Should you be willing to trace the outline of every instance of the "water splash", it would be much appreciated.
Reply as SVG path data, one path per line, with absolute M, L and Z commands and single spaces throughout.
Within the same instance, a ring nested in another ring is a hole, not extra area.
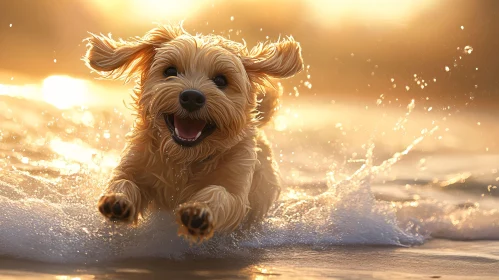
M 464 52 L 467 54 L 471 54 L 473 52 L 473 48 L 470 46 L 465 46 L 464 48 Z
M 110 169 L 115 165 L 122 139 L 112 141 L 104 135 L 125 135 L 127 124 L 118 112 L 106 113 L 88 110 L 63 111 L 37 102 L 4 97 L 0 102 L 0 107 L 11 108 L 0 112 L 5 124 L 1 131 L 2 139 L 0 151 L 4 156 L 0 162 L 0 254 L 44 261 L 93 263 L 132 257 L 163 257 L 174 258 L 192 254 L 215 256 L 231 254 L 247 254 L 247 249 L 287 245 L 308 245 L 320 247 L 351 244 L 370 244 L 408 246 L 422 244 L 428 237 L 469 238 L 498 238 L 498 223 L 490 222 L 499 217 L 497 211 L 482 209 L 478 206 L 457 208 L 454 204 L 426 199 L 414 199 L 398 202 L 377 199 L 372 187 L 376 177 L 395 166 L 419 144 L 437 130 L 437 126 L 422 130 L 421 134 L 402 150 L 378 164 L 374 164 L 374 140 L 368 141 L 362 166 L 353 172 L 344 172 L 342 166 L 332 167 L 322 179 L 326 188 L 318 194 L 309 194 L 305 184 L 286 189 L 259 231 L 225 237 L 217 237 L 200 247 L 192 248 L 176 236 L 176 226 L 170 214 L 161 212 L 153 213 L 136 227 L 125 227 L 106 223 L 95 209 L 95 203 Z M 405 124 L 414 108 L 411 102 L 405 115 L 394 125 Z M 92 115 L 93 125 L 89 126 L 80 121 L 83 114 Z M 38 126 L 27 120 L 34 120 L 33 115 L 41 123 L 52 125 Z M 28 112 L 32 115 L 26 116 L 20 112 Z

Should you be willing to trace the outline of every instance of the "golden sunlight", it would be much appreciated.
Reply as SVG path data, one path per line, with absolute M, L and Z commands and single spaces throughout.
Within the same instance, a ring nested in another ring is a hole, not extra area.
M 278 115 L 280 116 L 276 116 L 273 121 L 274 123 L 274 129 L 277 131 L 283 131 L 287 129 L 288 128 L 288 124 L 287 117 L 282 115 Z
M 193 10 L 199 5 L 201 1 L 197 0 L 170 1 L 158 0 L 133 0 L 132 3 L 133 9 L 143 16 L 155 18 L 162 19 L 166 17 L 169 18 L 172 16 L 178 16 L 183 17 L 193 12 Z
M 64 168 L 66 169 L 74 167 L 74 162 L 85 164 L 89 168 L 96 170 L 106 169 L 115 167 L 119 161 L 119 153 L 104 153 L 95 149 L 80 141 L 70 142 L 65 142 L 58 138 L 57 138 L 50 141 L 50 146 L 51 150 L 63 157 L 52 161 L 58 164 L 58 168 Z
M 379 20 L 383 22 L 391 22 L 400 23 L 407 20 L 417 12 L 433 3 L 433 1 L 427 0 L 370 0 L 351 0 L 347 1 L 343 0 L 316 0 L 312 1 L 308 1 L 308 3 L 315 12 L 322 17 L 322 20 L 328 22 L 336 20 L 341 20 L 343 16 L 348 16 L 349 19 L 362 20 Z
M 194 14 L 201 7 L 203 2 L 209 2 L 206 0 L 184 0 L 180 1 L 158 0 L 131 0 L 127 1 L 115 0 L 104 1 L 98 0 L 92 0 L 95 7 L 102 11 L 121 19 L 123 15 L 132 12 L 134 15 L 133 20 L 141 20 L 145 19 L 157 21 L 168 19 L 171 21 L 178 21 L 184 19 L 189 16 Z
M 4 95 L 17 97 L 21 97 L 31 99 L 39 99 L 40 97 L 40 90 L 39 85 L 32 84 L 22 85 L 8 85 L 0 84 L 0 95 Z
M 83 105 L 87 98 L 88 86 L 85 81 L 69 77 L 70 76 L 48 76 L 43 82 L 42 88 L 43 100 L 55 106 L 60 109 L 66 109 L 74 106 Z

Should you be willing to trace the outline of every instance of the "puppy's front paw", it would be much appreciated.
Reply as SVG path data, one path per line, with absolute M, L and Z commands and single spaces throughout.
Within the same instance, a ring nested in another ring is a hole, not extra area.
M 128 222 L 132 222 L 135 216 L 135 210 L 132 204 L 125 195 L 121 194 L 109 194 L 101 197 L 98 203 L 98 208 L 102 215 L 112 221 Z
M 195 243 L 201 242 L 208 239 L 212 237 L 214 232 L 213 216 L 211 211 L 209 207 L 205 204 L 201 203 L 186 203 L 179 206 L 176 211 L 177 217 L 177 222 L 179 225 L 179 229 L 178 234 L 183 236 L 189 241 Z

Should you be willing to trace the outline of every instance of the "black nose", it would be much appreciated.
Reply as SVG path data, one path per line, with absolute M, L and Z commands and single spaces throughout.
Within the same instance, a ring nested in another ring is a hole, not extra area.
M 179 101 L 182 107 L 188 111 L 191 112 L 197 110 L 198 110 L 204 106 L 206 101 L 204 94 L 199 91 L 195 90 L 186 90 L 182 92 L 181 92 L 179 96 Z

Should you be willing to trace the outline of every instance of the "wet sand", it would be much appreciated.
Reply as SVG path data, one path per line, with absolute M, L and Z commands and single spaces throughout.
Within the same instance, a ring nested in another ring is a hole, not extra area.
M 246 258 L 216 258 L 202 259 L 190 257 L 180 260 L 154 259 L 126 260 L 96 265 L 49 264 L 38 262 L 32 262 L 9 258 L 2 258 L 0 262 L 0 279 L 163 279 L 335 279 L 499 279 L 499 242 L 487 241 L 463 242 L 434 239 L 422 246 L 412 248 L 364 246 L 345 246 L 322 248 L 301 247 L 257 249 Z

